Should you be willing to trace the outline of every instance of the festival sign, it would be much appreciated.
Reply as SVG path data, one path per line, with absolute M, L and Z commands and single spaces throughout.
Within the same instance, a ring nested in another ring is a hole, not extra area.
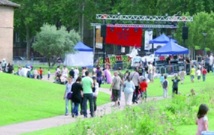
M 108 65 L 113 65 L 117 63 L 118 61 L 122 61 L 124 63 L 128 63 L 128 65 L 131 61 L 131 57 L 124 55 L 117 55 L 115 56 L 106 57 L 105 60 L 105 64 Z M 98 63 L 98 65 L 103 65 L 103 60 L 100 56 Z

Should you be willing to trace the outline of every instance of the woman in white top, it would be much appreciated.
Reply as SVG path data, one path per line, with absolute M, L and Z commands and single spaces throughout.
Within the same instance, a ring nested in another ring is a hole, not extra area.
M 132 104 L 132 100 L 134 89 L 135 91 L 135 86 L 133 82 L 130 77 L 127 77 L 126 81 L 124 83 L 124 89 L 125 101 L 125 105 L 131 105 Z
M 73 83 L 72 82 L 72 78 L 69 77 L 67 80 L 68 81 L 65 87 L 65 91 L 63 97 L 63 98 L 65 101 L 65 114 L 66 116 L 70 113 L 68 112 L 69 110 L 69 99 L 67 97 L 68 93 L 71 92 L 72 85 Z M 71 112 L 72 110 L 72 101 L 71 103 Z

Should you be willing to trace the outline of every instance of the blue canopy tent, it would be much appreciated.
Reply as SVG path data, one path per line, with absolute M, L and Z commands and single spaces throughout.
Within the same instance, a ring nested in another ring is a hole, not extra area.
M 79 42 L 75 45 L 74 50 L 77 51 L 85 51 L 92 52 L 93 50 L 93 49 L 87 46 L 81 42 Z
M 70 53 L 66 54 L 65 58 L 64 65 L 70 66 L 74 66 L 89 67 L 93 66 L 93 57 L 94 57 L 93 53 L 93 49 L 87 46 L 83 43 L 82 42 L 78 42 L 75 46 L 74 48 L 75 52 L 76 53 Z
M 162 47 L 155 51 L 155 55 L 168 54 L 188 54 L 189 52 L 190 51 L 186 48 L 179 45 L 171 40 L 166 44 L 166 45 Z
M 150 44 L 159 43 L 163 43 L 161 44 L 168 43 L 170 40 L 170 38 L 164 34 L 163 34 L 159 36 L 154 39 L 149 41 Z M 172 41 L 177 42 L 176 40 L 172 39 L 171 38 Z

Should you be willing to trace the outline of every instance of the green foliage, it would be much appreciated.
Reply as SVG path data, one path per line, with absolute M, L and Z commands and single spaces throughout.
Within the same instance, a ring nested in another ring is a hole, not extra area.
M 188 41 L 187 39 L 186 45 L 190 48 L 191 48 L 195 49 L 195 45 L 197 45 L 201 48 L 203 48 L 207 47 L 213 49 L 214 49 L 214 44 L 213 46 L 214 38 L 214 14 L 213 12 L 209 13 L 203 12 L 199 12 L 193 16 L 193 20 L 195 21 L 187 23 L 187 25 L 189 28 Z M 177 30 L 175 36 L 177 40 L 178 38 L 179 43 L 182 43 L 182 31 L 183 23 L 179 23 L 179 29 Z M 208 34 L 204 37 L 202 33 L 206 33 Z
M 36 38 L 36 40 L 33 45 L 33 49 L 40 53 L 40 54 L 44 56 L 48 59 L 49 67 L 51 58 L 55 58 L 62 56 L 64 56 L 66 52 L 74 52 L 74 46 L 80 39 L 80 35 L 73 30 L 72 30 L 69 32 L 67 32 L 65 27 L 62 26 L 60 29 L 57 29 L 56 26 L 52 25 L 44 24 L 42 28 L 41 26 L 41 32 L 37 33 Z M 53 62 L 55 63 L 51 66 L 55 65 L 56 59 Z

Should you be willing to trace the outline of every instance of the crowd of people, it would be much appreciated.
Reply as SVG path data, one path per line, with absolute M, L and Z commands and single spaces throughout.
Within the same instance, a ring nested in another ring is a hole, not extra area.
M 100 67 L 93 68 L 91 72 L 84 66 L 80 72 L 78 68 L 72 68 L 69 70 L 65 65 L 61 68 L 58 66 L 55 73 L 55 82 L 62 84 L 65 84 L 65 92 L 62 99 L 65 99 L 65 115 L 69 115 L 69 107 L 71 102 L 71 113 L 72 117 L 76 117 L 81 114 L 85 117 L 88 117 L 87 108 L 87 102 L 89 102 L 90 113 L 89 113 L 91 117 L 94 117 L 97 109 L 97 99 L 100 88 L 103 82 L 111 84 L 110 89 L 111 93 L 111 99 L 114 103 L 114 107 L 121 105 L 121 94 L 124 93 L 125 105 L 129 106 L 133 104 L 137 104 L 140 100 L 145 102 L 147 98 L 147 88 L 149 84 L 153 82 L 156 73 L 156 69 L 153 63 L 148 62 L 144 61 L 139 67 L 135 67 L 134 70 L 127 70 L 123 75 L 121 68 L 116 71 L 114 71 L 114 75 L 112 77 L 111 74 L 110 68 L 108 65 L 104 70 Z M 198 64 L 191 63 L 190 75 L 190 79 L 193 84 L 197 78 L 198 82 L 199 80 L 206 81 L 206 74 L 211 71 L 214 72 L 214 59 L 211 53 L 210 57 L 207 56 L 205 60 Z M 4 58 L 0 63 L 0 71 L 9 73 L 13 73 L 21 76 L 25 76 L 30 78 L 41 79 L 43 78 L 43 69 L 40 67 L 34 70 L 32 66 L 19 67 L 17 72 L 14 72 L 13 65 L 9 63 L 8 64 Z M 208 111 L 208 107 L 203 104 L 199 108 L 196 124 L 198 125 L 198 132 L 197 134 L 208 129 L 208 121 L 206 115 Z M 172 77 L 172 90 L 173 94 L 179 94 L 178 88 L 180 82 L 181 84 L 185 83 L 186 72 L 184 68 Z M 160 81 L 163 91 L 163 97 L 166 98 L 168 97 L 169 82 L 167 75 L 161 74 L 160 77 Z M 72 98 L 70 99 L 67 98 L 68 93 L 72 93 Z M 50 71 L 48 71 L 48 80 L 50 77 Z

